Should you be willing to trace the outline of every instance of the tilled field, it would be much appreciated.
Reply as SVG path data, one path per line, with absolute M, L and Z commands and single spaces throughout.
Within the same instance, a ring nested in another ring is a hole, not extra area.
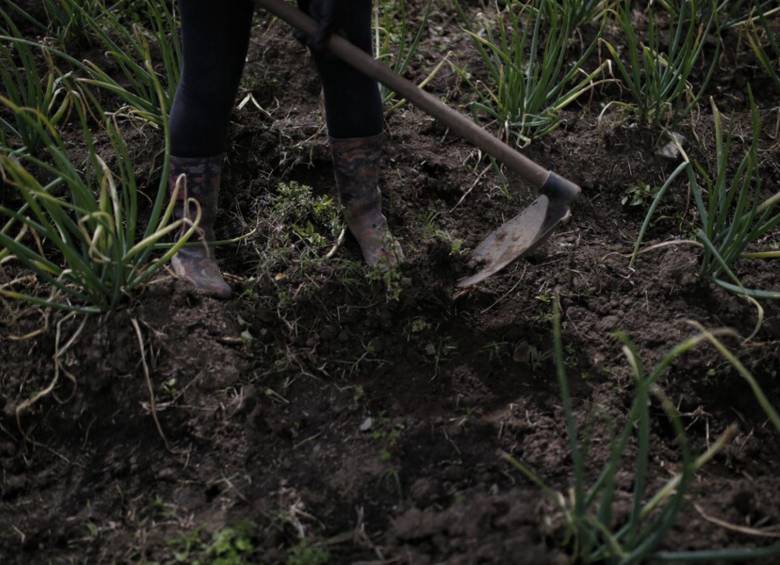
M 418 111 L 403 106 L 386 117 L 388 139 L 382 185 L 389 221 L 404 247 L 408 262 L 392 276 L 366 276 L 355 241 L 348 239 L 330 260 L 301 237 L 292 237 L 283 217 L 280 185 L 300 189 L 308 205 L 335 190 L 318 94 L 319 82 L 306 52 L 282 25 L 259 14 L 239 101 L 251 93 L 256 101 L 236 110 L 222 195 L 219 237 L 249 236 L 218 251 L 237 293 L 226 303 L 198 296 L 170 276 L 159 277 L 112 316 L 67 317 L 4 303 L 0 325 L 0 399 L 6 408 L 0 424 L 0 553 L 3 563 L 85 562 L 436 563 L 565 563 L 564 519 L 556 503 L 501 456 L 508 452 L 566 495 L 572 482 L 572 462 L 552 352 L 552 303 L 561 298 L 563 345 L 577 424 L 588 446 L 585 472 L 590 485 L 609 458 L 611 438 L 627 417 L 634 394 L 633 378 L 614 331 L 627 333 L 648 367 L 695 330 L 689 319 L 709 328 L 731 327 L 747 337 L 758 322 L 754 305 L 699 278 L 700 249 L 680 244 L 648 251 L 629 267 L 629 255 L 647 209 L 629 202 L 640 181 L 659 187 L 680 162 L 658 154 L 660 134 L 613 112 L 599 113 L 620 90 L 608 82 L 566 110 L 561 126 L 525 149 L 529 156 L 582 185 L 583 198 L 545 246 L 472 290 L 459 292 L 454 283 L 468 271 L 466 250 L 531 200 L 521 183 L 507 180 L 467 145 Z M 660 547 L 671 550 L 764 546 L 772 542 L 780 515 L 780 442 L 748 385 L 714 349 L 704 343 L 679 359 L 657 382 L 680 413 L 693 454 L 701 454 L 732 424 L 739 426 L 732 440 L 696 474 L 679 517 Z M 751 341 L 725 340 L 757 378 L 771 402 L 778 401 L 780 310 L 767 300 L 760 331 Z M 421 81 L 448 50 L 455 65 L 478 65 L 473 46 L 445 7 L 435 11 L 408 77 Z M 681 467 L 675 431 L 655 401 L 651 409 L 649 492 L 655 492 Z M 746 71 L 734 46 L 709 88 L 734 127 L 749 131 L 750 115 L 742 87 Z M 682 182 L 667 192 L 645 239 L 647 244 L 687 237 L 693 204 Z M 681 126 L 695 159 L 712 160 L 712 116 L 706 103 Z M 616 480 L 614 524 L 627 520 L 634 486 L 635 438 L 630 438 Z M 760 172 L 767 192 L 780 190 L 779 146 L 769 126 L 760 140 Z M 471 100 L 467 82 L 446 65 L 427 88 L 459 108 Z M 777 288 L 777 267 L 769 261 L 743 261 L 740 274 L 747 287 Z M 162 146 L 151 130 L 126 134 L 143 176 Z M 778 96 L 769 82 L 750 76 L 766 123 L 773 123 Z M 54 389 L 17 422 L 14 408 L 56 379 Z M 295 225 L 322 227 L 306 207 L 290 211 Z M 13 267 L 0 266 L 0 283 L 11 279 Z

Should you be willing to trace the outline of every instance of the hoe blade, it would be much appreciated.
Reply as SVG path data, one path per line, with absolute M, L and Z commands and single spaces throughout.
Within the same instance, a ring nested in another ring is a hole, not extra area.
M 546 195 L 542 195 L 516 216 L 489 234 L 472 252 L 469 262 L 473 267 L 482 266 L 476 274 L 459 280 L 457 286 L 463 288 L 475 285 L 499 271 L 519 257 L 533 249 L 545 240 L 550 234 L 555 226 L 569 215 L 569 202 L 561 199 L 551 199 Z

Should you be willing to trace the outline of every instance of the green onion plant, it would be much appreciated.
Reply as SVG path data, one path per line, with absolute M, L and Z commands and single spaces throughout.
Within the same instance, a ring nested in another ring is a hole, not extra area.
M 721 114 L 713 99 L 710 100 L 713 116 L 715 135 L 715 172 L 711 176 L 700 163 L 691 162 L 684 152 L 685 160 L 675 170 L 655 197 L 647 213 L 635 244 L 631 260 L 632 266 L 639 252 L 639 248 L 658 204 L 675 179 L 684 171 L 687 175 L 698 213 L 699 226 L 696 230 L 696 241 L 682 241 L 703 247 L 701 276 L 724 288 L 743 296 L 754 298 L 780 298 L 780 291 L 746 288 L 736 273 L 738 264 L 743 258 L 768 259 L 780 257 L 780 250 L 748 250 L 756 244 L 767 245 L 776 235 L 777 228 L 780 224 L 780 192 L 766 198 L 762 196 L 762 180 L 758 172 L 758 145 L 762 129 L 761 117 L 750 89 L 748 89 L 752 120 L 750 146 L 732 173 L 729 164 L 733 137 L 724 134 Z
M 166 155 L 161 178 L 144 229 L 139 224 L 139 192 L 131 158 L 116 116 L 106 117 L 106 130 L 110 149 L 98 151 L 83 109 L 78 107 L 87 157 L 83 167 L 70 156 L 68 148 L 51 123 L 35 109 L 17 107 L 10 99 L 0 97 L 0 102 L 27 123 L 45 143 L 45 155 L 39 158 L 31 154 L 0 154 L 0 173 L 6 189 L 14 192 L 24 205 L 16 208 L 0 205 L 0 242 L 0 264 L 12 262 L 19 265 L 24 276 L 0 286 L 0 296 L 29 302 L 44 307 L 92 313 L 109 311 L 117 307 L 127 295 L 140 287 L 162 268 L 198 227 L 200 211 L 194 198 L 188 202 L 198 210 L 193 221 L 182 219 L 172 221 L 175 195 L 168 200 L 167 178 L 169 167 L 166 132 Z M 155 253 L 156 245 L 180 230 L 185 233 L 161 255 Z M 31 272 L 41 284 L 39 288 L 20 288 Z M 187 188 L 181 180 L 176 186 L 176 193 Z M 45 297 L 41 288 L 47 288 L 51 293 Z
M 139 4 L 140 21 L 129 24 L 120 17 L 121 10 L 115 8 L 106 8 L 97 17 L 90 14 L 75 0 L 61 0 L 70 4 L 75 11 L 80 11 L 85 23 L 108 59 L 117 67 L 109 73 L 92 61 L 85 60 L 84 65 L 87 75 L 81 82 L 115 94 L 125 106 L 129 115 L 139 117 L 159 127 L 171 108 L 180 72 L 181 48 L 173 4 L 164 0 L 141 0 Z M 154 65 L 144 64 L 152 59 L 151 52 L 155 52 Z M 162 85 L 163 96 L 159 97 L 157 92 L 158 84 Z
M 721 114 L 712 99 L 711 103 L 715 129 L 716 169 L 712 178 L 701 166 L 689 167 L 688 176 L 698 213 L 701 226 L 696 233 L 704 248 L 702 263 L 702 275 L 715 283 L 736 293 L 757 298 L 780 298 L 780 292 L 767 290 L 745 288 L 735 273 L 735 266 L 742 257 L 771 258 L 780 256 L 779 251 L 766 251 L 748 252 L 748 247 L 771 236 L 780 223 L 780 192 L 763 200 L 761 194 L 762 180 L 758 172 L 758 145 L 762 127 L 760 115 L 751 93 L 748 89 L 752 118 L 751 144 L 734 172 L 730 175 L 728 161 L 733 137 L 724 135 Z
M 600 21 L 606 13 L 609 1 L 601 0 L 558 0 L 561 10 L 572 29 L 576 29 L 584 25 Z
M 429 17 L 434 3 L 430 0 L 423 10 L 420 24 L 414 29 L 410 28 L 408 24 L 409 17 L 406 0 L 399 0 L 391 2 L 375 2 L 373 10 L 374 51 L 377 58 L 390 66 L 394 72 L 403 75 L 408 69 L 418 52 L 420 42 L 428 29 Z M 396 96 L 394 91 L 380 84 L 383 102 L 386 107 L 391 104 Z
M 764 13 L 760 12 L 745 23 L 745 33 L 749 44 L 759 64 L 766 74 L 774 83 L 776 91 L 780 94 L 780 39 L 777 32 L 773 30 L 768 19 Z
M 13 0 L 6 0 L 0 10 L 0 15 L 6 24 L 10 20 L 18 24 L 26 25 L 37 32 L 44 33 L 47 31 L 47 25 L 43 22 L 34 16 L 26 9 Z
M 72 45 L 91 44 L 93 37 L 92 28 L 88 16 L 94 19 L 107 12 L 108 8 L 103 0 L 80 0 L 77 4 L 76 0 L 43 0 L 42 4 L 46 14 L 46 35 L 53 38 L 55 45 L 67 51 Z
M 635 347 L 624 334 L 616 334 L 633 376 L 635 392 L 626 421 L 611 442 L 609 459 L 590 485 L 588 479 L 586 446 L 577 428 L 565 365 L 561 334 L 560 304 L 556 298 L 553 305 L 553 326 L 554 356 L 573 468 L 573 487 L 565 494 L 550 487 L 531 469 L 511 455 L 504 455 L 505 459 L 553 500 L 564 518 L 566 535 L 564 542 L 576 563 L 630 564 L 661 560 L 697 561 L 703 556 L 698 552 L 656 552 L 671 527 L 675 525 L 695 474 L 736 434 L 736 427 L 730 427 L 703 453 L 696 458 L 692 454 L 678 410 L 657 383 L 679 357 L 706 341 L 714 344 L 727 359 L 733 357 L 717 336 L 734 333 L 729 330 L 708 331 L 697 325 L 698 333 L 675 346 L 651 369 L 645 368 Z M 654 404 L 661 408 L 674 431 L 680 455 L 678 471 L 662 488 L 654 492 L 649 491 L 651 410 Z M 629 509 L 622 520 L 616 521 L 614 506 L 617 491 L 616 476 L 631 438 L 637 448 L 633 463 L 633 492 Z M 779 554 L 780 545 L 768 549 L 709 550 L 706 554 L 716 560 Z
M 686 115 L 698 101 L 710 79 L 719 58 L 720 44 L 716 47 L 716 52 L 709 62 L 705 61 L 702 53 L 707 36 L 713 28 L 714 11 L 710 11 L 705 19 L 698 18 L 701 1 L 693 0 L 678 4 L 676 23 L 669 31 L 668 38 L 657 22 L 662 9 L 651 5 L 647 9 L 647 31 L 643 42 L 637 29 L 633 16 L 633 3 L 629 0 L 621 0 L 619 8 L 611 10 L 625 41 L 625 51 L 621 53 L 618 47 L 606 39 L 600 39 L 608 50 L 622 79 L 623 84 L 633 100 L 633 106 L 641 123 L 657 126 L 671 125 L 680 115 Z M 701 66 L 705 69 L 702 83 L 696 90 L 690 81 L 691 75 Z
M 113 63 L 110 71 L 91 60 L 79 60 L 58 48 L 22 37 L 17 33 L 0 35 L 0 42 L 17 47 L 24 46 L 37 49 L 46 57 L 56 58 L 78 75 L 75 80 L 82 86 L 79 90 L 91 98 L 94 105 L 106 105 L 106 100 L 97 100 L 94 90 L 114 97 L 118 104 L 111 112 L 142 120 L 159 128 L 168 113 L 174 97 L 180 71 L 181 51 L 175 15 L 171 4 L 162 0 L 137 0 L 136 22 L 126 22 L 120 15 L 121 11 L 101 3 L 102 11 L 97 15 L 90 13 L 76 0 L 60 0 L 79 14 L 101 53 Z M 162 85 L 162 97 L 158 97 L 158 85 Z
M 31 30 L 46 37 L 47 41 L 65 50 L 74 45 L 89 44 L 90 36 L 88 27 L 84 18 L 84 14 L 91 14 L 95 16 L 108 10 L 104 0 L 81 0 L 77 3 L 73 0 L 41 0 L 40 7 L 45 15 L 43 19 L 31 14 L 19 0 L 5 0 L 4 7 L 0 9 L 19 23 L 23 23 Z M 121 2 L 116 1 L 116 9 Z
M 0 42 L 0 82 L 3 94 L 17 106 L 33 108 L 55 126 L 67 119 L 73 104 L 80 102 L 80 94 L 68 84 L 70 75 L 59 72 L 51 56 L 46 53 L 39 60 L 37 51 L 28 44 Z M 0 114 L 0 150 L 9 151 L 13 149 L 38 152 L 42 145 L 42 140 L 37 137 L 37 129 L 29 126 L 26 120 L 7 110 Z M 0 28 L 18 36 L 22 35 L 8 14 L 0 9 Z
M 717 0 L 715 8 L 719 31 L 737 27 L 754 22 L 756 18 L 763 16 L 765 17 L 774 14 L 780 13 L 780 8 L 775 0 Z
M 597 43 L 591 42 L 571 61 L 570 52 L 575 44 L 573 36 L 580 15 L 568 6 L 577 3 L 548 0 L 534 0 L 530 2 L 510 0 L 503 9 L 496 6 L 497 14 L 495 25 L 489 24 L 480 30 L 465 29 L 478 52 L 486 73 L 483 79 L 471 80 L 480 99 L 472 106 L 477 113 L 485 115 L 497 122 L 504 137 L 520 145 L 527 145 L 534 138 L 543 136 L 556 128 L 560 121 L 560 112 L 590 90 L 605 67 L 606 62 L 590 72 L 583 68 Z

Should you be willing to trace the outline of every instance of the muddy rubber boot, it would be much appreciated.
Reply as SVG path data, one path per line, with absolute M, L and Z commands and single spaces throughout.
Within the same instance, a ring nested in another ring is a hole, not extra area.
M 389 230 L 386 218 L 381 211 L 381 193 L 378 187 L 378 182 L 383 140 L 383 134 L 369 137 L 340 139 L 330 137 L 330 144 L 333 158 L 335 177 L 347 225 L 360 245 L 364 259 L 369 266 L 393 267 L 403 260 L 404 256 L 400 245 Z
M 203 158 L 191 158 L 171 157 L 171 172 L 169 180 L 169 188 L 172 195 L 177 179 L 183 174 L 185 178 L 185 184 L 180 188 L 174 213 L 174 219 L 187 218 L 194 221 L 196 214 L 195 206 L 186 206 L 186 198 L 194 198 L 201 206 L 201 218 L 199 227 L 189 240 L 187 245 L 177 252 L 171 261 L 174 272 L 181 278 L 189 282 L 202 294 L 219 298 L 229 298 L 232 289 L 225 281 L 214 258 L 211 242 L 215 239 L 214 233 L 223 155 L 213 157 Z M 190 226 L 184 225 L 180 234 L 187 230 Z

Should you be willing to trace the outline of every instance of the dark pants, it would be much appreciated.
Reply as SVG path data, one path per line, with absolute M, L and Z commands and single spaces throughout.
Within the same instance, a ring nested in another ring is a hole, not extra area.
M 228 123 L 243 69 L 249 42 L 253 5 L 252 0 L 232 0 L 225 2 L 210 0 L 179 0 L 182 25 L 183 67 L 170 118 L 172 154 L 181 157 L 205 157 L 225 152 Z M 382 105 L 377 83 L 334 57 L 313 54 L 323 85 L 327 123 L 329 135 L 336 138 L 366 137 L 381 133 L 383 126 Z M 371 0 L 350 0 L 349 20 L 342 30 L 348 39 L 366 52 L 371 52 Z

